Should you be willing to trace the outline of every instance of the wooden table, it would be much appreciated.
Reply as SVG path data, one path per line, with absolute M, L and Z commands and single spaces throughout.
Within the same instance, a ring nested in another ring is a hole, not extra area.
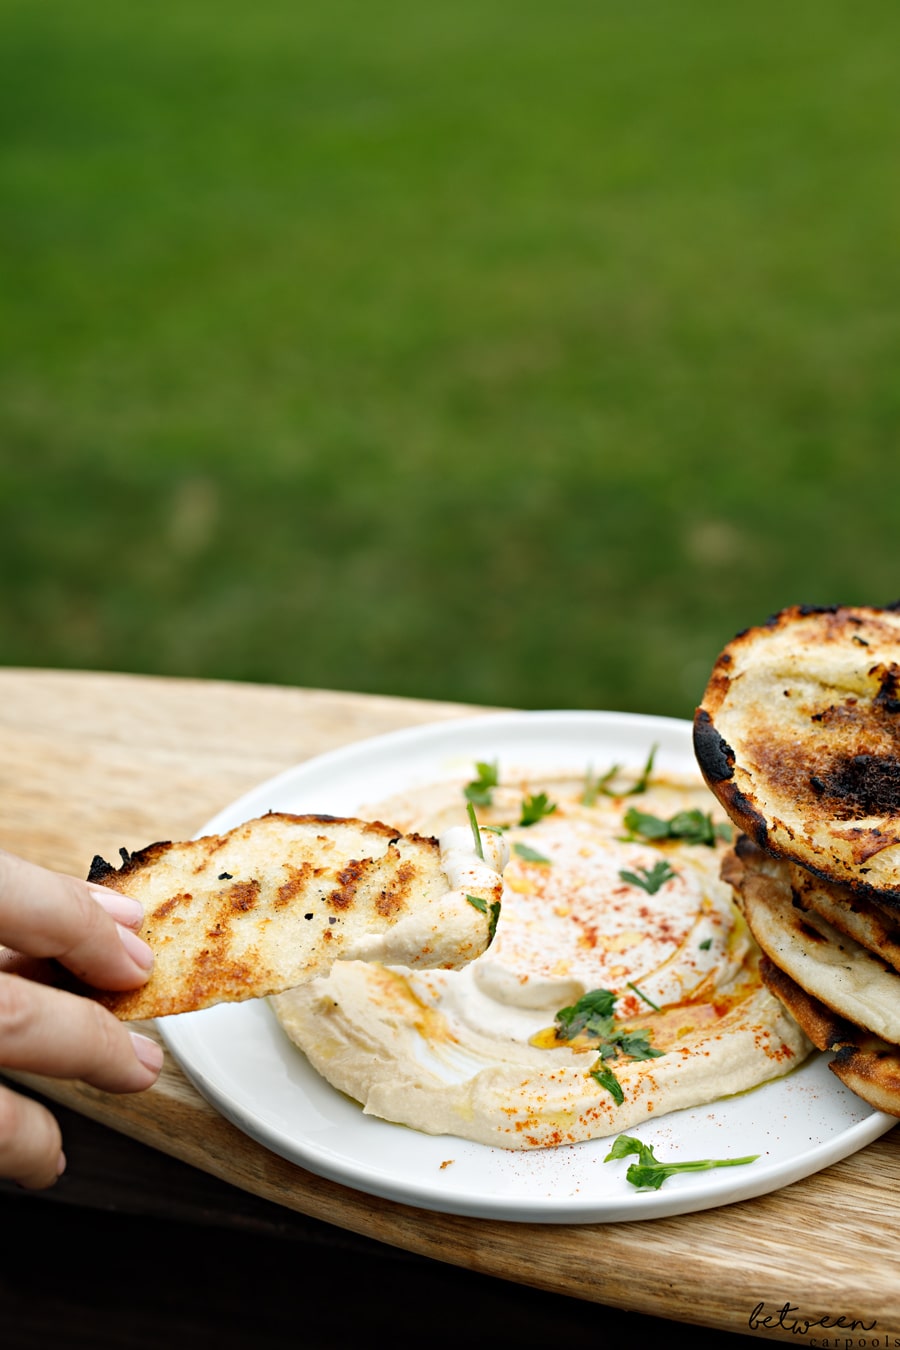
M 144 1094 L 115 1098 L 80 1084 L 16 1074 L 20 1082 L 63 1106 L 257 1197 L 355 1234 L 474 1271 L 614 1308 L 797 1344 L 859 1345 L 895 1344 L 900 1335 L 900 1138 L 894 1131 L 845 1161 L 773 1195 L 699 1214 L 648 1222 L 611 1225 L 528 1225 L 433 1214 L 365 1196 L 305 1172 L 254 1143 L 213 1111 L 168 1058 L 159 1084 Z M 40 863 L 83 876 L 93 853 L 115 858 L 119 847 L 138 848 L 154 840 L 188 838 L 221 807 L 263 778 L 336 745 L 409 725 L 473 714 L 469 707 L 349 694 L 226 683 L 63 672 L 0 670 L 0 844 Z

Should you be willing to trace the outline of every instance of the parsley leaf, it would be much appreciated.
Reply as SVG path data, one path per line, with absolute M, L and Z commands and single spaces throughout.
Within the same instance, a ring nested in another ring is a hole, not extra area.
M 605 785 L 618 773 L 620 766 L 615 763 L 606 773 L 598 777 L 594 777 L 591 766 L 586 771 L 581 799 L 581 804 L 589 807 L 595 805 L 599 794 L 605 790 Z
M 649 1039 L 649 1033 L 643 1030 L 638 1030 L 631 1032 L 621 1032 L 617 1033 L 614 1045 L 624 1054 L 635 1060 L 641 1061 L 662 1056 L 663 1052 L 650 1046 Z M 612 1056 L 603 1053 L 604 1046 L 601 1050 L 601 1057 L 608 1058 Z
M 592 1035 L 605 1036 L 608 1032 L 616 1000 L 616 996 L 610 990 L 598 989 L 586 993 L 576 1004 L 559 1010 L 556 1014 L 557 1034 L 560 1039 L 572 1040 L 583 1030 Z
M 502 904 L 498 901 L 489 903 L 481 897 L 471 895 L 467 893 L 465 898 L 472 906 L 488 917 L 488 946 L 492 942 L 495 935 Z
M 626 985 L 656 1012 L 661 1011 L 660 1007 L 652 1000 L 640 989 L 633 983 L 629 981 Z
M 549 800 L 546 793 L 542 792 L 524 798 L 521 805 L 520 826 L 531 826 L 546 816 L 553 814 L 557 809 L 557 804 Z
M 596 1039 L 601 1062 L 617 1057 L 620 1053 L 636 1060 L 660 1057 L 664 1052 L 652 1048 L 649 1043 L 649 1034 L 644 1030 L 627 1031 L 616 1025 L 613 1014 L 617 996 L 608 990 L 598 989 L 587 993 L 575 1004 L 557 1011 L 555 1019 L 556 1039 L 570 1041 L 581 1035 Z
M 639 777 L 631 787 L 620 790 L 615 790 L 608 788 L 603 788 L 604 794 L 614 797 L 623 797 L 631 795 L 638 795 L 644 793 L 647 789 L 652 771 L 658 746 L 654 744 L 651 749 L 647 760 Z
M 484 847 L 473 804 L 471 801 L 467 804 L 467 812 L 474 839 L 475 850 L 479 858 L 484 860 Z
M 618 1160 L 633 1154 L 638 1156 L 638 1161 L 629 1165 L 625 1178 L 637 1188 L 658 1190 L 670 1176 L 680 1173 L 709 1170 L 714 1168 L 749 1164 L 757 1159 L 760 1155 L 753 1155 L 737 1158 L 715 1160 L 711 1159 L 669 1163 L 664 1163 L 656 1159 L 652 1147 L 631 1136 L 619 1135 L 603 1162 Z
M 490 762 L 476 761 L 475 767 L 477 772 L 477 777 L 466 785 L 463 790 L 466 801 L 484 806 L 491 805 L 493 798 L 493 789 L 499 785 L 499 766 L 497 761 Z
M 651 749 L 647 760 L 637 780 L 629 787 L 618 790 L 610 788 L 608 784 L 620 771 L 621 765 L 615 764 L 602 776 L 594 776 L 590 765 L 586 772 L 581 799 L 581 803 L 586 806 L 595 806 L 598 795 L 604 795 L 615 798 L 643 794 L 647 789 L 658 746 L 654 744 Z
M 657 893 L 665 883 L 674 878 L 677 874 L 666 860 L 659 860 L 652 869 L 640 868 L 638 874 L 625 870 L 620 870 L 618 876 L 627 883 L 639 887 L 651 895 Z
M 595 1066 L 590 1072 L 591 1076 L 603 1087 L 609 1091 L 617 1105 L 621 1105 L 624 1101 L 624 1092 L 618 1079 L 612 1070 L 603 1066 L 599 1067 Z
M 513 852 L 524 861 L 540 864 L 550 865 L 552 860 L 545 856 L 538 851 L 521 842 L 517 842 L 513 844 Z
M 689 844 L 715 846 L 717 838 L 730 839 L 731 831 L 728 825 L 714 825 L 710 814 L 697 809 L 678 812 L 668 820 L 641 811 L 633 807 L 625 813 L 624 824 L 633 836 L 640 836 L 652 842 L 669 839 L 679 840 Z

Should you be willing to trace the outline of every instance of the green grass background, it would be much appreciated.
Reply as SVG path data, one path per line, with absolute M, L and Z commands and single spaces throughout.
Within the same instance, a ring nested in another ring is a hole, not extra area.
M 392 1 L 112 3 L 0 0 L 0 663 L 227 677 L 537 707 L 601 707 L 690 715 L 718 650 L 735 632 L 788 603 L 889 602 L 898 598 L 898 426 L 900 422 L 900 8 L 891 3 L 709 5 L 698 0 Z

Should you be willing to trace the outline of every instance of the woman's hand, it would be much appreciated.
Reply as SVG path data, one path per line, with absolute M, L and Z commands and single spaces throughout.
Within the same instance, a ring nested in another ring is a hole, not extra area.
M 125 895 L 38 867 L 0 849 L 0 943 L 9 950 L 0 953 L 0 1067 L 82 1080 L 110 1093 L 140 1091 L 156 1082 L 164 1057 L 157 1043 L 132 1031 L 97 1002 L 31 979 L 28 958 L 54 958 L 84 982 L 106 990 L 137 988 L 148 979 L 153 960 L 152 951 L 134 932 L 142 923 L 142 906 Z M 30 1189 L 52 1185 L 66 1166 L 58 1122 L 43 1105 L 0 1085 L 0 1176 L 14 1179 Z

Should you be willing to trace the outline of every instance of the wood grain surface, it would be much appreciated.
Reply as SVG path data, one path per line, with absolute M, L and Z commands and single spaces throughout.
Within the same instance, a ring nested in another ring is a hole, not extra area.
M 623 1309 L 790 1343 L 853 1347 L 900 1345 L 900 1135 L 893 1131 L 851 1158 L 767 1197 L 693 1215 L 617 1225 L 530 1225 L 433 1214 L 363 1195 L 308 1173 L 254 1143 L 213 1111 L 169 1057 L 158 1085 L 142 1095 L 112 1096 L 74 1082 L 13 1074 L 56 1102 L 259 1196 L 357 1233 L 468 1269 Z M 215 811 L 266 777 L 336 745 L 398 728 L 477 712 L 469 707 L 321 691 L 73 672 L 0 670 L 0 845 L 42 864 L 83 876 L 94 852 L 109 857 L 159 839 L 189 838 Z

